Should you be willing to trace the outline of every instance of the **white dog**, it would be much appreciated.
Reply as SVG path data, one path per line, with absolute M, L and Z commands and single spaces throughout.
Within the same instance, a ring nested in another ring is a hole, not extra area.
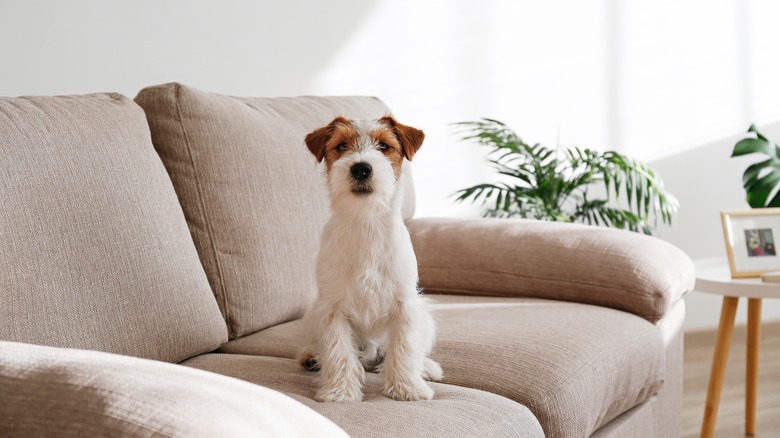
M 326 126 L 307 134 L 306 145 L 319 162 L 325 162 L 332 214 L 323 231 L 316 269 L 319 295 L 305 317 L 305 342 L 298 355 L 299 362 L 310 371 L 320 370 L 319 388 L 314 397 L 320 401 L 360 401 L 363 395 L 361 387 L 366 371 L 378 370 L 384 381 L 384 394 L 398 400 L 430 400 L 434 392 L 422 379 L 441 380 L 442 368 L 429 357 L 435 338 L 435 324 L 430 312 L 428 300 L 419 295 L 417 264 L 409 235 L 401 216 L 402 187 L 400 181 L 404 159 L 410 160 L 423 142 L 424 132 L 398 123 L 390 115 L 377 120 L 348 120 L 340 116 Z

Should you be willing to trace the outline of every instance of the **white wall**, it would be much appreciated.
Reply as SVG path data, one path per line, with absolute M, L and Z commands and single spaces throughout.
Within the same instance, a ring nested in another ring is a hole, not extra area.
M 717 211 L 728 208 L 744 208 L 739 176 L 746 162 L 726 158 L 735 137 L 753 120 L 763 125 L 780 119 L 780 28 L 775 22 L 780 13 L 780 2 L 760 0 L 567 1 L 370 0 L 228 1 L 142 0 L 118 3 L 102 0 L 0 0 L 0 95 L 53 94 L 117 91 L 133 96 L 142 86 L 177 80 L 206 90 L 238 95 L 274 96 L 308 94 L 372 94 L 386 101 L 401 121 L 426 129 L 427 141 L 414 163 L 418 194 L 418 215 L 476 215 L 478 208 L 454 204 L 449 196 L 457 189 L 493 178 L 478 147 L 458 142 L 450 123 L 489 115 L 509 123 L 528 141 L 616 149 L 653 162 L 683 205 L 675 226 L 661 235 L 696 257 L 723 253 Z M 714 326 L 717 322 L 717 302 L 690 294 L 688 327 Z M 778 308 L 767 302 L 765 314 L 778 317 Z
M 312 84 L 342 46 L 357 36 L 354 24 L 361 22 L 375 5 L 375 1 L 336 0 L 327 2 L 224 1 L 152 0 L 128 1 L 76 0 L 0 0 L 0 47 L 2 55 L 0 74 L 0 92 L 5 95 L 30 94 L 80 93 L 113 90 L 132 96 L 143 86 L 170 81 L 179 81 L 217 92 L 252 95 L 292 95 L 319 91 Z M 334 18 L 343 22 L 334 24 Z

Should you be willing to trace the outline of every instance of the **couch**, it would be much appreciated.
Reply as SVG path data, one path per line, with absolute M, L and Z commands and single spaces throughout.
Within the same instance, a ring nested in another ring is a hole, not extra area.
M 0 436 L 145 436 L 588 437 L 677 437 L 681 432 L 683 295 L 694 286 L 693 266 L 686 254 L 659 239 L 618 230 L 529 220 L 414 218 L 415 201 L 410 167 L 404 167 L 403 184 L 407 185 L 403 211 L 419 263 L 420 285 L 432 300 L 439 330 L 433 356 L 446 374 L 432 401 L 400 402 L 383 397 L 377 374 L 368 374 L 362 403 L 318 403 L 313 400 L 317 376 L 292 360 L 302 331 L 300 319 L 316 292 L 313 270 L 320 229 L 329 215 L 321 172 L 303 144 L 304 134 L 338 116 L 373 119 L 390 111 L 379 99 L 367 97 L 243 98 L 209 93 L 178 83 L 145 87 L 134 100 L 114 93 L 73 96 L 0 98 Z

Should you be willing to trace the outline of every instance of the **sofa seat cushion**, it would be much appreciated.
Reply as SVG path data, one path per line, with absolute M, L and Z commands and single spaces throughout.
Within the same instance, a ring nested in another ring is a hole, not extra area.
M 437 344 L 432 356 L 443 366 L 445 383 L 480 389 L 507 397 L 528 407 L 539 420 L 548 437 L 587 436 L 617 416 L 653 396 L 663 383 L 665 372 L 665 353 L 661 334 L 655 326 L 640 317 L 612 309 L 583 304 L 548 300 L 444 295 L 431 295 L 438 324 Z M 219 351 L 227 353 L 266 355 L 293 358 L 302 333 L 301 321 L 292 321 L 225 344 Z
M 340 115 L 350 118 L 378 118 L 389 112 L 388 108 L 377 98 L 360 97 L 240 98 L 205 92 L 179 84 L 167 84 L 145 88 L 135 99 L 146 111 L 154 145 L 171 177 L 187 219 L 195 244 L 228 327 L 231 339 L 300 317 L 316 295 L 314 268 L 321 229 L 329 215 L 329 203 L 325 181 L 314 157 L 304 144 L 305 135 Z M 414 200 L 406 196 L 406 214 L 411 215 Z M 406 193 L 414 194 L 406 177 Z
M 80 96 L 0 98 L 0 294 L 0 340 L 95 350 L 173 362 L 208 351 L 227 341 L 227 328 L 210 288 L 168 174 L 153 147 L 144 111 L 129 98 L 118 94 L 97 94 Z
M 282 392 L 320 413 L 338 425 L 353 437 L 408 437 L 417 436 L 450 438 L 455 437 L 545 437 L 535 416 L 524 406 L 500 396 L 482 391 L 443 384 L 432 384 L 436 393 L 433 400 L 414 402 L 397 402 L 386 397 L 381 393 L 382 384 L 377 374 L 369 374 L 364 385 L 364 400 L 359 402 L 320 403 L 313 400 L 316 384 L 316 373 L 306 371 L 293 360 L 271 357 L 223 354 L 207 354 L 184 361 L 184 365 L 241 379 Z

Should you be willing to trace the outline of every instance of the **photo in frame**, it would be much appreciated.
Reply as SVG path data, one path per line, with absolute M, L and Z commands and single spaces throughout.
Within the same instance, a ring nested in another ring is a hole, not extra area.
M 731 278 L 744 278 L 759 277 L 766 272 L 780 271 L 780 255 L 776 246 L 776 242 L 780 237 L 780 208 L 765 208 L 743 211 L 721 212 L 722 225 L 731 274 Z

